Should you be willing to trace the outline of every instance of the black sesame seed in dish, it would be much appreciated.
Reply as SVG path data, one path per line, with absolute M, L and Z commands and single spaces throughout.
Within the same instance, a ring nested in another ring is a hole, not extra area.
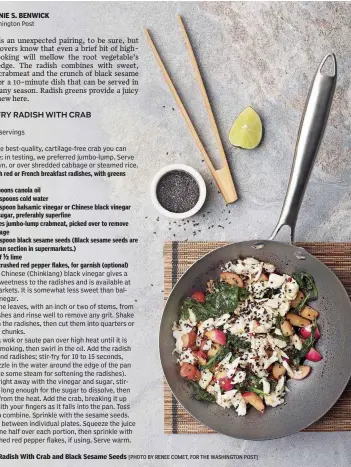
M 190 217 L 196 214 L 202 207 L 206 198 L 206 186 L 201 174 L 188 165 L 178 164 L 173 164 L 162 169 L 155 175 L 151 184 L 150 194 L 154 207 L 165 216 L 179 221 Z
M 164 175 L 160 180 L 157 186 L 157 190 L 156 192 L 157 198 L 163 208 L 174 213 L 183 213 L 191 210 L 197 203 L 200 195 L 200 191 L 198 183 L 191 175 L 186 172 L 178 170 L 175 170 Z

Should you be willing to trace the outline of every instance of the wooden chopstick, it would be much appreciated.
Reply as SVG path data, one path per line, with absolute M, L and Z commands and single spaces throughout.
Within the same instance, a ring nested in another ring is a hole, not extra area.
M 184 24 L 180 15 L 177 15 L 178 20 L 185 43 L 187 49 L 189 54 L 191 63 L 193 67 L 196 79 L 198 83 L 205 107 L 209 117 L 212 130 L 216 140 L 216 142 L 220 155 L 223 164 L 228 165 L 227 159 L 219 132 L 212 109 L 202 77 L 191 43 Z
M 180 16 L 178 17 L 186 44 L 200 89 L 210 121 L 212 130 L 214 134 L 223 165 L 221 169 L 216 170 L 213 165 L 191 120 L 177 91 L 161 58 L 148 30 L 145 28 L 145 34 L 148 42 L 152 50 L 158 64 L 164 76 L 166 82 L 186 123 L 188 128 L 196 143 L 204 159 L 227 204 L 235 202 L 238 198 L 228 163 L 218 129 L 201 75 L 196 60 L 191 44 Z
M 160 67 L 163 74 L 166 82 L 172 94 L 187 125 L 189 130 L 193 137 L 213 176 L 215 173 L 215 169 L 206 151 L 196 130 L 174 85 L 162 60 L 150 35 L 149 31 L 145 29 L 146 38 L 153 52 L 157 62 Z

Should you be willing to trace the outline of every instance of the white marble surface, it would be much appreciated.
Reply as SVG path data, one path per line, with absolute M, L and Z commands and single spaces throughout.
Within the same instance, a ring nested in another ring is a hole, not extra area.
M 311 466 L 350 466 L 351 438 L 349 433 L 304 433 L 273 441 L 255 442 L 236 440 L 220 435 L 163 435 L 162 373 L 158 356 L 158 330 L 162 309 L 163 270 L 162 247 L 166 239 L 238 240 L 256 237 L 266 238 L 273 228 L 280 211 L 288 179 L 299 121 L 311 78 L 319 61 L 328 52 L 335 51 L 339 66 L 339 76 L 335 100 L 325 138 L 303 204 L 297 227 L 297 240 L 342 241 L 351 240 L 350 159 L 351 53 L 350 3 L 317 2 L 183 3 L 174 2 L 152 3 L 85 2 L 77 3 L 31 3 L 3 3 L 1 9 L 11 11 L 29 10 L 50 11 L 53 19 L 34 31 L 40 35 L 98 35 L 111 37 L 122 34 L 139 35 L 141 39 L 141 89 L 138 98 L 127 97 L 114 102 L 108 98 L 52 97 L 49 104 L 38 98 L 37 107 L 71 107 L 91 109 L 94 116 L 89 123 L 80 122 L 74 127 L 62 122 L 54 128 L 45 122 L 40 131 L 34 123 L 28 123 L 27 142 L 55 141 L 97 143 L 124 142 L 137 156 L 142 169 L 123 188 L 123 194 L 107 181 L 81 182 L 78 186 L 43 183 L 55 198 L 87 195 L 88 199 L 107 199 L 132 200 L 136 210 L 131 223 L 141 240 L 137 253 L 139 268 L 134 274 L 135 295 L 138 299 L 138 331 L 134 337 L 134 416 L 138 423 L 133 445 L 122 450 L 127 453 L 258 454 L 260 461 L 201 461 L 188 463 L 195 467 L 206 465 L 226 466 L 289 467 L 300 463 Z M 176 13 L 183 14 L 201 64 L 240 197 L 236 204 L 226 208 L 216 189 L 178 111 L 142 34 L 142 27 L 149 27 L 206 142 L 213 148 L 202 104 L 176 20 Z M 200 213 L 194 220 L 201 223 L 195 236 L 191 227 L 171 223 L 157 214 L 149 200 L 148 187 L 155 172 L 167 163 L 189 163 L 203 173 L 209 189 L 204 218 Z M 226 137 L 235 116 L 247 105 L 252 105 L 262 116 L 265 132 L 263 143 L 256 151 L 248 152 L 231 147 Z M 185 463 L 171 460 L 161 462 L 145 461 L 125 465 L 174 467 Z M 61 462 L 56 465 L 87 465 L 77 461 L 73 464 Z

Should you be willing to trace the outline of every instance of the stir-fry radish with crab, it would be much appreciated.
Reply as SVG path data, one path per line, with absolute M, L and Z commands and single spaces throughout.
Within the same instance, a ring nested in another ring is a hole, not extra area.
M 177 362 L 180 367 L 180 375 L 194 386 L 194 396 L 199 400 L 214 402 L 225 408 L 233 407 L 239 415 L 244 415 L 251 406 L 263 414 L 266 406 L 276 407 L 284 402 L 289 379 L 301 380 L 309 376 L 311 369 L 309 362 L 319 362 L 323 358 L 316 346 L 321 336 L 317 323 L 319 312 L 309 304 L 317 299 L 318 293 L 313 277 L 305 271 L 297 272 L 291 276 L 279 273 L 273 264 L 262 262 L 254 258 L 246 258 L 227 263 L 218 277 L 208 281 L 206 290 L 194 290 L 190 297 L 184 299 L 181 305 L 179 322 L 173 324 L 173 335 L 176 341 Z

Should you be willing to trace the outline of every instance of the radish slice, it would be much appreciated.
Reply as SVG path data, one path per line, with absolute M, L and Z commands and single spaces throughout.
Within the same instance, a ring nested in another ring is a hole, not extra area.
M 310 326 L 306 326 L 300 329 L 300 335 L 304 338 L 306 339 L 310 337 L 311 335 L 311 326 L 309 325 Z M 319 339 L 321 336 L 320 332 L 318 328 L 318 326 L 315 330 L 314 337 L 317 339 Z
M 216 329 L 212 329 L 214 330 L 208 331 L 205 334 L 205 336 L 213 342 L 217 343 L 221 345 L 226 345 L 226 335 L 223 331 Z
M 316 349 L 312 347 L 306 355 L 306 359 L 314 362 L 318 362 L 318 361 L 322 360 L 323 357 L 321 355 Z
M 220 387 L 225 391 L 229 391 L 233 389 L 234 388 L 234 384 L 232 383 L 232 379 L 231 379 L 227 377 L 223 377 L 225 378 L 220 378 L 218 381 Z

